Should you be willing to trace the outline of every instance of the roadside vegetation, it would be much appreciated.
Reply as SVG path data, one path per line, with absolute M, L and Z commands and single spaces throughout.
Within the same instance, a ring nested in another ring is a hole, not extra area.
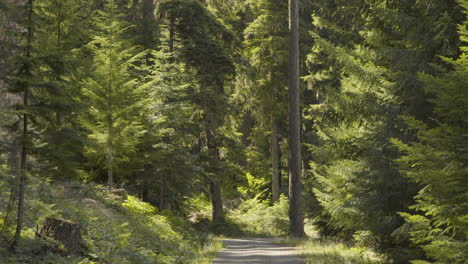
M 81 264 L 90 263 L 160 263 L 209 264 L 222 246 L 221 242 L 213 235 L 196 231 L 186 219 L 175 215 L 168 211 L 161 212 L 155 207 L 131 195 L 124 197 L 112 193 L 104 186 L 93 184 L 82 184 L 75 182 L 55 182 L 51 183 L 43 179 L 30 178 L 29 183 L 31 191 L 26 194 L 25 201 L 26 210 L 24 231 L 20 246 L 21 254 L 12 253 L 6 240 L 2 240 L 0 247 L 0 263 L 11 264 L 24 263 L 49 264 L 72 263 Z M 75 223 L 79 226 L 84 242 L 84 250 L 76 254 L 72 254 L 58 242 L 51 239 L 43 239 L 37 235 L 47 217 L 69 220 Z M 10 233 L 14 232 L 10 216 L 17 212 L 4 210 L 3 205 L 0 214 L 0 227 L 2 231 L 2 238 L 11 237 Z M 4 183 L 0 188 L 1 194 L 8 193 Z M 0 182 L 7 180 L 2 177 Z M 10 217 L 5 216 L 9 211 Z
M 369 249 L 365 248 L 349 246 L 341 242 L 335 242 L 324 239 L 325 240 L 320 239 L 318 240 L 308 240 L 295 243 L 300 249 L 301 254 L 305 257 L 310 264 L 386 264 L 386 258 Z

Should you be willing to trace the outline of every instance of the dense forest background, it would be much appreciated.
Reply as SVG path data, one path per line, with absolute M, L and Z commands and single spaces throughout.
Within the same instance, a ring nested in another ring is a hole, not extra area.
M 288 116 L 288 1 L 265 0 L 0 0 L 0 235 L 6 248 L 34 236 L 34 229 L 50 214 L 79 221 L 80 213 L 54 209 L 60 198 L 49 194 L 60 185 L 68 192 L 84 189 L 124 189 L 163 212 L 175 226 L 183 226 L 187 215 L 200 226 L 209 218 L 209 232 L 229 233 L 253 211 L 275 218 L 273 222 L 254 221 L 273 224 L 270 235 L 286 235 L 289 229 L 287 216 L 290 154 Z M 304 218 L 323 236 L 365 246 L 383 254 L 394 263 L 465 263 L 468 258 L 468 138 L 468 0 L 300 0 L 299 5 L 299 54 L 301 133 L 302 203 Z M 173 245 L 158 249 L 158 263 L 178 263 L 168 257 L 181 254 Z M 180 246 L 192 238 L 176 233 L 168 234 Z M 141 210 L 140 220 L 146 217 L 146 212 L 136 200 L 131 208 Z M 91 242 L 109 239 L 86 233 Z M 99 224 L 97 220 L 81 226 L 85 230 Z M 96 243 L 93 248 L 104 250 L 109 245 Z M 259 231 L 267 226 L 250 228 Z

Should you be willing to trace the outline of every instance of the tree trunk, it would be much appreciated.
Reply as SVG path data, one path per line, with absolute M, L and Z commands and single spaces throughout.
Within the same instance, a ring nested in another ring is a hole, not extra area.
M 274 115 L 273 114 L 272 121 L 272 128 L 271 143 L 272 165 L 272 202 L 274 203 L 278 201 L 279 200 L 280 192 L 280 182 L 279 159 L 279 153 L 278 130 L 278 122 Z
M 217 180 L 211 180 L 210 183 L 210 189 L 212 205 L 212 216 L 213 222 L 224 222 L 224 215 L 222 201 L 221 185 L 220 184 Z
M 106 143 L 106 160 L 108 179 L 108 185 L 111 190 L 113 187 L 113 179 L 114 151 L 114 146 L 112 142 L 114 138 L 113 131 L 114 125 L 113 120 L 113 98 L 114 92 L 113 88 L 114 78 L 113 79 L 114 73 L 114 69 L 113 64 L 114 58 L 112 54 L 113 48 L 109 52 L 109 77 L 108 96 L 107 100 L 108 100 L 107 110 L 108 112 L 107 121 L 108 137 Z M 112 40 L 114 35 L 111 35 L 111 43 L 113 43 Z
M 215 164 L 214 169 L 215 178 L 210 178 L 210 190 L 212 206 L 212 218 L 213 222 L 224 222 L 224 216 L 222 198 L 222 194 L 220 181 L 216 178 L 218 173 L 218 168 L 219 168 L 218 164 Z M 220 155 L 218 147 L 216 140 L 216 136 L 214 132 L 209 130 L 206 131 L 207 135 L 207 139 L 208 153 L 210 156 L 216 160 L 216 162 L 220 161 Z
M 17 222 L 15 236 L 11 248 L 14 250 L 17 246 L 21 236 L 23 222 L 24 208 L 24 197 L 26 181 L 27 160 L 28 142 L 28 116 L 25 112 L 23 115 L 23 126 L 21 158 L 20 169 L 18 174 L 19 180 L 18 207 L 17 218 Z M 32 28 L 33 0 L 30 0 L 27 4 L 29 5 L 28 12 L 28 24 L 27 28 L 28 30 L 27 39 L 26 56 L 27 58 L 31 57 Z M 23 104 L 25 108 L 28 106 L 28 101 L 29 91 L 27 83 L 21 82 L 24 91 L 23 98 Z M 27 61 L 23 66 L 23 71 L 25 75 L 29 74 L 30 66 Z
M 299 26 L 298 19 L 299 14 L 298 5 L 298 0 L 289 0 L 289 27 L 290 31 L 289 40 L 289 145 L 290 157 L 289 170 L 290 176 L 289 187 L 290 209 L 289 213 L 290 225 L 290 236 L 295 237 L 305 237 L 302 204 L 301 160 L 300 137 L 300 111 L 299 80 L 299 34 L 298 30 Z
M 61 39 L 62 37 L 61 24 L 62 23 L 58 22 L 56 28 L 56 44 L 58 49 L 60 50 L 62 47 Z M 58 110 L 55 112 L 56 116 L 56 125 L 59 129 L 62 125 L 62 115 L 60 110 Z M 62 72 L 63 68 L 60 68 L 58 73 L 55 79 L 57 82 L 59 78 L 58 76 L 62 74 Z M 60 16 L 62 15 L 61 13 Z
M 169 194 L 169 192 L 166 192 L 167 186 L 167 184 L 162 173 L 160 175 L 160 187 L 159 208 L 162 212 L 162 210 L 166 210 L 170 211 L 171 209 L 171 200 Z M 170 173 L 167 174 L 170 175 Z
M 159 201 L 159 207 L 160 211 L 162 211 L 164 206 L 164 182 L 163 175 L 161 172 L 160 177 L 160 191 L 159 196 L 160 194 Z
M 108 180 L 108 184 L 109 188 L 113 189 L 113 149 L 111 135 L 109 132 L 107 143 L 106 163 L 107 167 Z
M 157 30 L 157 26 L 155 22 L 154 9 L 155 9 L 154 0 L 143 0 L 142 17 L 143 15 L 143 32 L 144 36 L 143 46 L 147 49 L 152 49 L 156 48 L 155 32 L 153 31 Z
M 171 54 L 171 56 L 175 56 L 172 54 L 174 50 L 174 38 L 175 34 L 174 23 L 174 18 L 171 17 L 170 19 L 169 30 L 169 51 Z

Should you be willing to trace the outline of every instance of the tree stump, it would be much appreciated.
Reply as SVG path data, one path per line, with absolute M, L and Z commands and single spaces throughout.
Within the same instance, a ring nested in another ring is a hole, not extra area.
M 71 254 L 82 253 L 86 248 L 86 247 L 79 228 L 78 224 L 74 223 L 75 222 L 54 218 L 46 218 L 46 219 L 40 232 L 39 236 L 44 238 L 49 237 L 62 244 Z

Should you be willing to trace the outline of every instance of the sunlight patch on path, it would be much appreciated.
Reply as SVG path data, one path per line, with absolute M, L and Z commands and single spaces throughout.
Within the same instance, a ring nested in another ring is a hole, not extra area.
M 306 264 L 305 260 L 299 256 L 299 252 L 293 247 L 277 243 L 272 239 L 227 239 L 223 241 L 226 249 L 220 252 L 212 264 L 238 264 L 242 263 L 257 264 Z

